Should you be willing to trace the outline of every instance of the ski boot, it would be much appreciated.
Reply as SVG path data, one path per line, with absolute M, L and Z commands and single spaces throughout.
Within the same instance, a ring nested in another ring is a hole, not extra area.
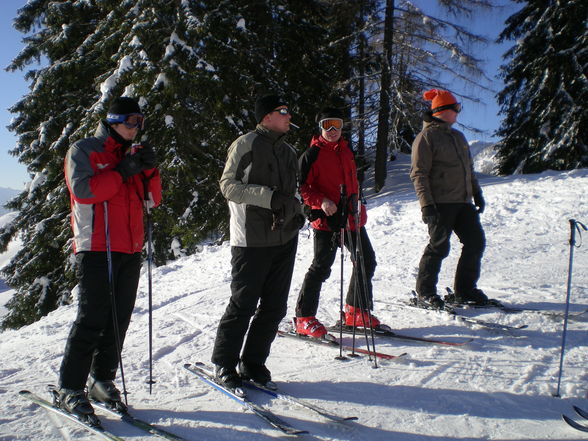
M 100 421 L 96 415 L 84 389 L 77 390 L 62 388 L 58 389 L 52 389 L 53 399 L 53 403 L 54 405 L 71 414 L 80 420 L 92 426 L 100 428 L 102 427 Z
M 296 333 L 314 338 L 321 339 L 327 334 L 327 330 L 324 325 L 319 322 L 313 315 L 308 317 L 296 317 L 294 321 Z
M 120 392 L 117 388 L 112 380 L 102 380 L 104 381 L 97 380 L 90 376 L 87 385 L 88 394 L 89 398 L 95 401 L 103 403 L 108 407 L 120 413 L 126 413 L 128 410 L 127 406 L 122 402 Z
M 376 328 L 380 326 L 380 320 L 374 315 L 369 313 L 369 311 L 360 309 L 350 305 L 345 305 L 345 325 L 348 326 L 371 328 L 371 327 Z
M 277 385 L 271 381 L 271 373 L 264 364 L 256 364 L 246 363 L 241 360 L 239 363 L 238 368 L 240 375 L 244 380 L 248 380 L 259 385 L 271 390 L 277 390 Z

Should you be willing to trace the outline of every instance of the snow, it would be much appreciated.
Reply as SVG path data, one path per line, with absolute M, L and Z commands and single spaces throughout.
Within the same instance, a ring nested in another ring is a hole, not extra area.
M 534 313 L 512 314 L 477 310 L 466 314 L 511 325 L 527 324 L 529 328 L 511 333 L 468 327 L 433 312 L 402 309 L 393 304 L 408 298 L 427 234 L 408 174 L 409 158 L 402 154 L 392 163 L 386 189 L 375 196 L 368 187 L 368 231 L 379 261 L 374 280 L 375 314 L 394 329 L 410 335 L 451 339 L 471 337 L 476 340 L 462 348 L 436 346 L 393 340 L 377 339 L 379 351 L 394 354 L 409 353 L 404 361 L 378 361 L 378 369 L 365 357 L 343 362 L 334 359 L 338 351 L 278 337 L 267 364 L 281 389 L 341 415 L 358 415 L 357 423 L 333 424 L 293 405 L 256 395 L 252 397 L 297 427 L 311 432 L 307 439 L 330 440 L 411 441 L 454 440 L 577 440 L 586 438 L 561 421 L 561 412 L 573 416 L 572 405 L 588 408 L 588 338 L 588 319 L 569 322 L 561 392 L 562 398 L 552 398 L 558 374 L 563 322 Z M 153 347 L 155 384 L 152 396 L 148 391 L 148 303 L 146 269 L 142 276 L 137 303 L 123 353 L 130 405 L 136 415 L 171 430 L 187 439 L 222 440 L 265 440 L 286 438 L 254 415 L 199 381 L 181 367 L 184 363 L 210 360 L 216 327 L 230 295 L 230 247 L 226 244 L 203 247 L 201 252 L 153 269 Z M 585 202 L 588 170 L 502 177 L 479 175 L 488 206 L 482 217 L 488 243 L 480 285 L 489 295 L 510 304 L 552 310 L 564 310 L 569 260 L 570 217 L 588 223 L 588 206 Z M 44 441 L 60 439 L 60 435 L 43 411 L 18 396 L 18 391 L 25 388 L 46 396 L 45 385 L 56 381 L 65 342 L 76 311 L 75 305 L 61 308 L 40 321 L 19 330 L 4 331 L 0 342 L 1 440 L 27 440 Z M 583 310 L 588 302 L 588 232 L 574 251 L 571 311 Z M 312 237 L 307 229 L 301 232 L 285 327 L 294 310 L 297 294 L 312 257 Z M 318 318 L 329 325 L 338 318 L 340 267 L 337 259 L 330 278 L 323 286 Z M 451 286 L 460 243 L 456 242 L 440 273 L 440 287 Z M 130 440 L 148 439 L 142 433 L 104 415 L 105 426 Z M 70 424 L 62 424 L 73 439 L 89 438 Z M 349 280 L 351 264 L 345 260 L 345 281 Z

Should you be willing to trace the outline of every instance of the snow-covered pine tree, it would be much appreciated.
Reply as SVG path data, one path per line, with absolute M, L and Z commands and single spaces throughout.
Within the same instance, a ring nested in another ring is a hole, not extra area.
M 588 166 L 588 81 L 586 67 L 588 63 L 588 2 L 580 0 L 515 0 L 524 6 L 506 21 L 507 26 L 500 36 L 499 41 L 516 40 L 516 44 L 503 57 L 509 62 L 500 69 L 506 85 L 498 95 L 498 99 L 504 119 L 497 133 L 502 139 L 497 145 L 499 162 L 498 171 L 503 174 L 539 172 L 548 169 L 565 170 Z
M 184 0 L 62 1 L 30 0 L 19 12 L 14 26 L 27 35 L 26 47 L 14 60 L 9 69 L 24 69 L 35 61 L 43 60 L 43 67 L 26 73 L 32 84 L 30 92 L 11 109 L 16 115 L 11 128 L 19 137 L 17 147 L 11 151 L 27 166 L 33 178 L 29 188 L 12 201 L 11 208 L 20 211 L 15 220 L 0 231 L 0 250 L 4 249 L 16 234 L 22 234 L 24 247 L 4 270 L 7 283 L 18 292 L 7 305 L 9 311 L 1 326 L 14 328 L 30 323 L 68 300 L 75 281 L 71 256 L 71 233 L 69 223 L 69 196 L 63 177 L 63 159 L 71 142 L 92 134 L 112 99 L 120 95 L 137 96 L 147 117 L 143 137 L 153 145 L 159 155 L 164 191 L 163 205 L 153 212 L 156 263 L 194 252 L 202 241 L 224 237 L 227 223 L 227 207 L 217 187 L 229 144 L 240 134 L 254 127 L 253 106 L 257 94 L 267 91 L 282 93 L 290 100 L 296 123 L 308 128 L 290 136 L 294 143 L 304 147 L 315 123 L 311 123 L 321 91 L 334 89 L 337 77 L 321 67 L 322 49 L 331 37 L 322 29 L 323 5 L 318 1 L 252 1 L 236 0 L 219 4 L 217 0 L 188 1 Z

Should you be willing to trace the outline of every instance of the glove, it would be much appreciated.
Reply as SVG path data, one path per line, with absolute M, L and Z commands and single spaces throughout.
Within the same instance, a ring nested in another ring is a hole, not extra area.
M 278 191 L 274 191 L 272 195 L 271 204 L 271 210 L 274 212 L 278 212 L 284 210 L 286 206 L 289 202 L 290 197 L 283 194 Z
M 474 197 L 474 204 L 477 208 L 477 212 L 481 214 L 484 212 L 485 208 L 485 201 L 483 197 L 482 192 L 477 192 L 479 193 L 474 194 L 473 199 Z
M 286 195 L 278 191 L 274 191 L 271 200 L 271 209 L 274 213 L 274 226 L 280 227 L 285 223 L 289 222 L 295 215 L 300 214 L 300 201 L 295 197 Z
M 140 159 L 139 155 L 135 154 L 136 155 L 127 155 L 116 165 L 115 169 L 122 177 L 124 182 L 130 177 L 135 175 L 141 172 L 144 168 L 141 160 Z
M 139 157 L 144 169 L 151 169 L 156 167 L 157 163 L 157 156 L 154 150 L 150 144 L 144 141 L 141 146 L 137 146 L 137 151 L 135 154 Z
M 439 214 L 435 206 L 433 205 L 427 205 L 429 206 L 422 207 L 421 212 L 422 210 L 422 219 L 425 224 L 429 225 L 433 224 L 437 222 L 439 218 Z

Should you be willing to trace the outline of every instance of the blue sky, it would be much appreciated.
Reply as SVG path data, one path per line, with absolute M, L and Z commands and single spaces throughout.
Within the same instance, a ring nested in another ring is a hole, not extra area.
M 27 0 L 2 0 L 3 12 L 0 19 L 0 38 L 3 43 L 0 47 L 0 122 L 0 187 L 22 189 L 30 179 L 24 165 L 20 164 L 14 157 L 7 152 L 15 147 L 16 137 L 6 129 L 13 115 L 7 110 L 28 92 L 28 84 L 23 80 L 24 72 L 6 72 L 4 69 L 23 47 L 22 41 L 23 35 L 16 31 L 12 26 L 17 10 L 26 4 Z M 478 95 L 482 100 L 483 104 L 464 103 L 464 109 L 459 119 L 466 124 L 486 131 L 483 135 L 469 133 L 466 129 L 464 132 L 469 140 L 495 141 L 492 133 L 499 127 L 498 108 L 493 93 L 482 93 L 472 90 L 465 90 L 466 93 Z M 491 14 L 486 13 L 476 20 L 469 20 L 463 25 L 494 40 L 504 25 L 504 20 L 516 10 L 509 0 L 497 2 L 508 6 Z M 503 85 L 495 77 L 502 62 L 501 57 L 510 44 L 499 45 L 492 43 L 478 54 L 478 58 L 485 60 L 484 66 L 488 77 L 495 79 L 493 87 L 497 93 Z M 436 4 L 436 0 L 414 0 L 414 3 L 421 5 L 426 10 Z

